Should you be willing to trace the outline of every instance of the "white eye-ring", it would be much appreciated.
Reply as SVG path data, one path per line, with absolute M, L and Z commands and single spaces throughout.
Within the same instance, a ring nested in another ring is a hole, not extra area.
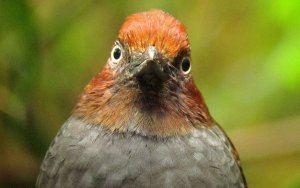
M 119 45 L 115 45 L 112 50 L 111 53 L 111 60 L 113 64 L 117 64 L 122 58 L 123 56 L 121 47 Z
M 188 74 L 191 70 L 191 65 L 190 58 L 186 57 L 184 58 L 183 58 L 180 65 L 180 69 L 184 74 Z

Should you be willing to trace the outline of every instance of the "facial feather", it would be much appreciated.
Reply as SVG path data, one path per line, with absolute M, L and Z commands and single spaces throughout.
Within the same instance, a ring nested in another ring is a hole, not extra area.
M 111 66 L 112 56 L 104 68 L 87 86 L 74 110 L 73 115 L 82 119 L 89 123 L 105 127 L 111 131 L 120 132 L 125 132 L 129 131 L 144 135 L 161 136 L 166 136 L 188 134 L 193 127 L 210 126 L 214 121 L 210 115 L 202 97 L 195 84 L 190 74 L 182 74 L 177 66 L 178 62 L 185 56 L 190 57 L 190 51 L 187 33 L 185 27 L 177 20 L 168 14 L 158 10 L 136 14 L 129 16 L 119 31 L 118 41 L 124 45 L 124 56 L 122 61 L 115 65 Z M 174 69 L 172 73 L 177 79 L 168 79 L 163 81 L 150 74 L 140 77 L 130 77 L 126 76 L 131 64 L 138 58 L 136 54 L 143 54 L 150 47 L 155 47 L 162 60 L 159 61 L 166 61 L 167 65 Z

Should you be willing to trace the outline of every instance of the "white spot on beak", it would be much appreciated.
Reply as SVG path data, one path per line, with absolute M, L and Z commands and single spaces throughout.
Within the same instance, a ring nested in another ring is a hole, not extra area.
M 150 46 L 147 50 L 148 56 L 150 60 L 156 59 L 155 58 L 157 54 L 157 51 L 155 47 L 154 46 Z

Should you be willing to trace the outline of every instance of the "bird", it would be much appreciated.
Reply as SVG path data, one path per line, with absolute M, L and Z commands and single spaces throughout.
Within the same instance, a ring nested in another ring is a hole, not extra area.
M 161 10 L 155 9 L 130 15 L 126 18 L 120 29 L 116 40 L 113 44 L 110 56 L 100 72 L 96 74 L 86 86 L 70 116 L 63 125 L 49 147 L 41 165 L 37 180 L 36 187 L 137 187 L 206 187 L 210 188 L 221 187 L 247 187 L 246 181 L 238 154 L 234 146 L 224 131 L 210 114 L 207 106 L 191 75 L 192 62 L 190 45 L 186 28 L 181 22 L 171 15 Z

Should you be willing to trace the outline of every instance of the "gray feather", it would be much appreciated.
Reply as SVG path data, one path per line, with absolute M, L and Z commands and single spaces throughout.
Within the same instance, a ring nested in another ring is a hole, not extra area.
M 182 136 L 175 136 L 163 139 L 154 137 L 147 137 L 132 133 L 123 134 L 106 131 L 101 126 L 87 125 L 82 121 L 71 117 L 63 126 L 49 148 L 42 164 L 39 176 L 37 182 L 37 187 L 65 187 L 164 187 L 207 187 L 211 188 L 218 187 L 245 187 L 241 172 L 236 161 L 233 156 L 229 142 L 226 137 L 217 125 L 209 128 L 194 129 L 190 135 Z

